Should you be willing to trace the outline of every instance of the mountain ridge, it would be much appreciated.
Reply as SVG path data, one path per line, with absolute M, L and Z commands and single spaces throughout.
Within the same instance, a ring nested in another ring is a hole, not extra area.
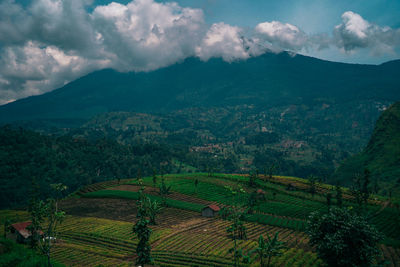
M 49 118 L 89 118 L 100 113 L 114 111 L 161 112 L 195 106 L 233 106 L 238 104 L 275 105 L 307 102 L 317 98 L 333 98 L 340 101 L 352 100 L 352 97 L 362 97 L 392 101 L 400 99 L 400 81 L 398 77 L 400 66 L 400 59 L 379 65 L 363 65 L 332 62 L 300 55 L 292 56 L 287 53 L 266 54 L 243 61 L 225 62 L 221 59 L 212 59 L 206 62 L 193 58 L 189 58 L 180 63 L 150 72 L 136 72 L 121 73 L 109 68 L 91 73 L 50 92 L 37 96 L 33 96 L 0 106 L 0 122 Z

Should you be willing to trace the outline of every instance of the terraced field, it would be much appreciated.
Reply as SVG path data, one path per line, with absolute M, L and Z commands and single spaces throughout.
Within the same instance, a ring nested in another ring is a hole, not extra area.
M 229 250 L 233 245 L 232 239 L 226 230 L 231 222 L 218 218 L 202 218 L 200 212 L 201 207 L 213 203 L 221 206 L 230 206 L 237 200 L 227 193 L 226 185 L 233 186 L 241 185 L 248 195 L 254 189 L 247 186 L 247 176 L 215 175 L 218 177 L 209 177 L 205 174 L 184 175 L 165 175 L 166 183 L 172 186 L 172 192 L 168 197 L 170 207 L 163 209 L 157 218 L 158 225 L 151 226 L 153 232 L 151 236 L 152 255 L 156 266 L 233 266 L 232 256 Z M 135 178 L 130 180 L 112 181 L 91 185 L 79 191 L 73 196 L 62 201 L 59 206 L 67 212 L 68 216 L 59 228 L 59 238 L 52 252 L 54 259 L 68 266 L 133 266 L 136 257 L 135 251 L 138 240 L 132 232 L 132 227 L 136 220 L 136 205 L 138 182 Z M 304 191 L 289 191 L 285 190 L 287 182 L 279 182 L 285 177 L 276 177 L 274 183 L 258 180 L 258 187 L 266 191 L 266 199 L 260 202 L 255 209 L 255 213 L 246 216 L 247 239 L 238 241 L 238 246 L 245 254 L 257 246 L 257 240 L 260 235 L 272 235 L 279 231 L 279 239 L 287 243 L 288 249 L 280 256 L 272 259 L 273 266 L 323 266 L 322 262 L 309 245 L 307 236 L 304 232 L 305 220 L 309 213 L 315 210 L 325 211 L 327 207 L 323 202 L 323 193 L 326 187 L 321 186 L 319 195 L 314 198 Z M 387 261 L 387 266 L 400 266 L 400 251 L 397 238 L 400 236 L 397 212 L 394 208 L 371 203 L 370 208 L 373 222 L 388 236 L 388 245 L 381 245 L 383 259 Z M 0 211 L 0 223 L 7 218 L 17 221 L 28 220 L 27 211 Z M 145 193 L 155 199 L 159 198 L 157 188 L 152 187 L 152 177 L 147 177 L 142 180 L 146 186 Z M 241 264 L 245 266 L 259 266 L 254 259 L 252 264 Z M 193 186 L 195 178 L 199 180 L 197 188 Z M 354 205 L 349 197 L 345 205 Z M 295 180 L 300 189 L 301 180 Z

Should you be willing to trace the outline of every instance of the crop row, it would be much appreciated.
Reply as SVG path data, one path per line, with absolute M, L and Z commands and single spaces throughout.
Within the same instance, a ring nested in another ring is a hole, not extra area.
M 118 180 L 110 180 L 102 182 L 91 184 L 84 187 L 78 190 L 76 194 L 78 195 L 82 195 L 89 192 L 93 192 L 105 189 L 106 188 L 117 185 L 124 182 L 128 182 L 129 180 L 127 179 L 125 179 L 118 182 Z
M 132 223 L 116 221 L 112 220 L 97 218 L 85 217 L 79 217 L 67 216 L 66 220 L 62 223 L 58 229 L 59 232 L 63 233 L 84 232 L 88 234 L 99 235 L 106 237 L 119 239 L 126 240 L 130 240 L 133 238 L 132 227 Z
M 228 266 L 232 265 L 232 261 L 230 259 L 226 259 L 218 257 L 198 255 L 192 253 L 176 252 L 173 253 L 166 251 L 155 250 L 152 254 L 155 260 L 155 263 L 164 266 L 164 264 L 174 265 L 189 266 Z
M 54 247 L 52 253 L 52 257 L 59 262 L 61 262 L 69 266 L 96 266 L 100 265 L 107 266 L 128 266 L 128 262 L 123 262 L 123 256 L 118 254 L 112 255 L 106 250 L 100 250 L 97 248 L 87 246 L 83 246 L 67 244 L 62 244 Z
M 115 198 L 132 199 L 136 200 L 140 197 L 138 192 L 125 191 L 113 190 L 99 190 L 101 191 L 91 192 L 87 193 L 83 195 L 84 197 L 93 198 Z M 201 210 L 204 206 L 200 204 L 181 201 L 167 198 L 166 201 L 167 205 L 174 208 L 190 210 L 200 212 Z M 160 196 L 148 195 L 149 198 L 161 202 L 162 200 Z

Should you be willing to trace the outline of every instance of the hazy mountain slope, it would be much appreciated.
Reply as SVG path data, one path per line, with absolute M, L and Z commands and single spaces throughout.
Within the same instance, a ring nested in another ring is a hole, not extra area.
M 400 60 L 378 66 L 335 63 L 298 55 L 293 57 L 286 53 L 276 54 L 268 54 L 242 61 L 228 63 L 218 59 L 212 59 L 206 62 L 191 58 L 172 66 L 148 73 L 121 73 L 111 70 L 104 70 L 92 73 L 66 85 L 59 89 L 43 95 L 26 98 L 0 107 L 0 122 L 44 118 L 87 118 L 99 113 L 110 111 L 134 111 L 159 112 L 197 106 L 232 106 L 240 104 L 252 104 L 270 107 L 291 104 L 312 104 L 315 99 L 326 99 L 334 102 L 352 101 L 356 99 L 369 99 L 393 102 L 400 99 Z
M 361 173 L 365 167 L 370 171 L 374 179 L 378 179 L 378 183 L 381 183 L 387 189 L 395 187 L 399 190 L 400 184 L 400 102 L 397 102 L 382 113 L 377 122 L 369 143 L 361 153 L 349 159 L 338 169 L 337 174 L 338 180 L 346 182 L 351 181 L 356 172 Z

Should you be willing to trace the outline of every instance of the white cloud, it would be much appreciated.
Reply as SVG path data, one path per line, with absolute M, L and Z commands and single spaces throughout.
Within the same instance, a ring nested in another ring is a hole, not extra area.
M 8 47 L 2 50 L 0 54 L 0 105 L 11 101 L 11 100 L 38 94 L 49 91 L 53 89 L 61 86 L 85 73 L 89 72 L 96 68 L 102 68 L 108 65 L 109 61 L 99 60 L 87 60 L 73 52 L 67 53 L 54 46 L 42 46 L 36 42 L 29 41 L 26 45 L 19 47 Z
M 102 38 L 102 42 L 105 50 L 113 54 L 113 61 L 112 66 L 120 70 L 151 70 L 172 64 L 189 56 L 194 55 L 194 47 L 201 39 L 206 27 L 204 23 L 203 14 L 201 10 L 197 9 L 183 8 L 174 3 L 161 4 L 150 0 L 137 0 L 125 5 L 114 3 L 104 6 L 96 7 L 92 15 L 93 22 L 93 26 Z
M 278 52 L 283 50 L 306 52 L 311 49 L 321 50 L 333 44 L 346 51 L 351 51 L 361 48 L 370 48 L 373 53 L 393 52 L 400 44 L 400 30 L 387 27 L 380 27 L 363 19 L 360 15 L 352 12 L 345 12 L 342 16 L 342 23 L 335 27 L 333 37 L 324 34 L 308 35 L 297 26 L 277 21 L 259 23 L 253 30 L 244 29 L 221 22 L 210 25 L 205 24 L 203 10 L 183 7 L 173 2 L 161 3 L 154 0 L 134 0 L 126 4 L 114 3 L 95 7 L 90 13 L 87 4 L 93 4 L 93 0 L 32 0 L 31 4 L 25 7 L 12 0 L 0 0 L 0 104 L 31 95 L 49 91 L 92 71 L 104 68 L 112 68 L 122 71 L 147 71 L 170 65 L 189 57 L 196 56 L 203 60 L 207 60 L 213 57 L 221 57 L 226 61 L 242 60 L 270 51 Z
M 370 48 L 372 52 L 377 54 L 386 53 L 393 53 L 395 47 L 400 45 L 400 29 L 393 29 L 389 27 L 381 27 L 365 20 L 358 14 L 350 11 L 348 11 L 342 14 L 342 23 L 334 27 L 334 36 L 336 45 L 340 48 L 347 52 L 350 52 L 362 48 Z
M 217 23 L 213 24 L 206 34 L 202 41 L 200 45 L 196 47 L 196 55 L 203 60 L 207 60 L 213 57 L 221 57 L 225 60 L 229 62 L 238 59 L 246 59 L 250 57 L 249 53 L 245 47 L 245 39 L 241 32 L 242 30 L 238 27 L 231 26 L 227 24 L 223 23 Z
M 261 38 L 262 38 L 271 43 L 272 47 L 296 51 L 300 50 L 308 45 L 308 36 L 301 30 L 297 27 L 288 23 L 282 23 L 278 21 L 273 21 L 271 22 L 265 22 L 258 24 L 255 28 L 256 32 L 260 34 Z

